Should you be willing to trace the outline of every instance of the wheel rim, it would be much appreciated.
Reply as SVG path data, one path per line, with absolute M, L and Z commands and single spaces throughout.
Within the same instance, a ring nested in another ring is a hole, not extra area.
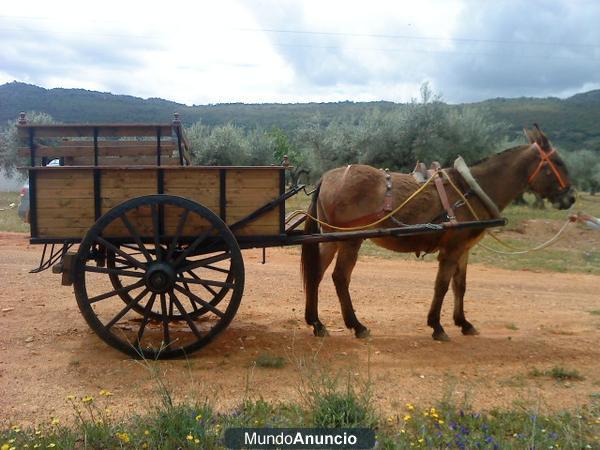
M 163 195 L 154 195 L 130 200 L 114 208 L 99 219 L 86 235 L 81 245 L 75 262 L 73 275 L 75 292 L 79 307 L 91 328 L 110 345 L 133 356 L 155 358 L 168 358 L 189 354 L 205 345 L 229 324 L 238 308 L 243 291 L 244 281 L 243 261 L 237 241 L 224 222 L 209 209 L 183 198 Z M 96 267 L 93 261 L 99 254 L 107 257 L 107 267 Z

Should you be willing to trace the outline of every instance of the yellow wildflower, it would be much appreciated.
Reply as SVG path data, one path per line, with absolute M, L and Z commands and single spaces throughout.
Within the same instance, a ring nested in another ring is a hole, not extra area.
M 147 447 L 148 449 L 148 444 L 145 442 L 142 444 L 142 448 L 146 449 Z
M 0 447 L 1 450 L 9 450 L 10 447 L 9 444 L 6 443 L 1 446 L 3 447 Z
M 116 435 L 117 438 L 124 443 L 128 443 L 130 442 L 130 438 L 128 434 L 125 432 L 117 432 Z
M 195 438 L 194 441 L 195 444 L 199 444 L 200 442 L 201 441 L 197 438 Z
M 110 391 L 106 390 L 102 389 L 104 390 L 100 390 L 99 395 L 106 397 L 112 396 L 113 395 Z
M 192 434 L 188 434 L 186 437 L 186 438 L 188 441 L 192 441 L 194 438 Z
M 41 447 L 41 444 L 37 443 L 35 444 L 34 444 L 33 448 L 37 448 Z
M 409 414 L 407 414 L 403 417 L 404 421 L 408 421 L 413 417 Z
M 438 424 L 442 425 L 443 424 L 445 423 L 444 420 L 440 419 L 439 421 L 438 419 Z
M 149 435 L 150 434 L 149 430 L 144 430 L 144 435 Z
M 73 401 L 75 400 L 75 396 L 71 394 L 70 394 L 66 396 L 66 399 L 69 401 Z
M 56 425 L 60 424 L 60 420 L 56 418 L 53 418 L 51 422 L 51 425 L 57 426 Z
M 423 417 L 424 415 L 425 417 L 429 416 L 429 413 L 426 411 L 424 411 L 423 413 Z
M 93 397 L 91 396 L 85 396 L 82 398 L 82 402 L 87 404 L 88 403 L 92 403 L 93 401 Z
M 11 428 L 14 432 L 19 433 L 21 430 L 19 426 L 17 425 L 12 426 Z
M 200 414 L 198 414 L 195 418 L 196 421 L 200 421 L 202 419 L 202 415 Z
M 51 443 L 47 445 L 47 448 L 52 448 L 56 446 L 56 445 L 55 443 Z
M 414 406 L 410 403 L 406 403 L 406 405 L 405 405 L 407 409 L 411 411 L 414 410 Z

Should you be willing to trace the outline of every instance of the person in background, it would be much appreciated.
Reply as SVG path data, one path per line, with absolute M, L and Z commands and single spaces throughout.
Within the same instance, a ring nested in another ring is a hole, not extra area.
M 569 217 L 573 223 L 577 221 L 583 224 L 592 229 L 600 230 L 600 219 L 584 213 L 579 212 L 570 216 Z

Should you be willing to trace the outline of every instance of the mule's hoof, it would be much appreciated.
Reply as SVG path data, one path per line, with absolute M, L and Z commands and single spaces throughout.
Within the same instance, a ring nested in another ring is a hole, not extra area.
M 462 334 L 466 336 L 473 336 L 478 335 L 480 334 L 478 330 L 472 325 L 470 325 L 468 326 L 462 327 Z
M 313 332 L 314 336 L 319 337 L 325 337 L 329 336 L 329 333 L 324 325 L 320 324 L 322 325 L 314 325 L 313 328 Z
M 446 342 L 450 341 L 450 339 L 448 335 L 442 330 L 443 331 L 434 331 L 432 334 L 433 339 L 437 341 Z
M 370 337 L 370 331 L 368 328 L 365 327 L 355 330 L 355 334 L 356 338 L 363 339 Z

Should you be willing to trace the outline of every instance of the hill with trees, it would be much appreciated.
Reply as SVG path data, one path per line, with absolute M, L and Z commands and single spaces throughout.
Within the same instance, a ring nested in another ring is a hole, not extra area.
M 334 122 L 355 123 L 374 110 L 385 112 L 404 109 L 409 105 L 389 102 L 352 102 L 289 104 L 244 104 L 240 103 L 190 106 L 157 98 L 143 99 L 136 97 L 76 89 L 47 89 L 19 82 L 12 82 L 0 86 L 0 123 L 14 120 L 20 111 L 37 111 L 49 114 L 57 121 L 67 123 L 84 122 L 163 122 L 171 119 L 173 112 L 179 112 L 185 125 L 190 125 L 199 121 L 208 126 L 224 125 L 230 123 L 246 129 L 257 128 L 265 129 L 278 128 L 291 133 L 316 117 L 324 125 Z M 493 121 L 506 123 L 511 134 L 516 137 L 524 127 L 537 122 L 547 131 L 549 136 L 559 147 L 571 150 L 587 149 L 596 152 L 600 151 L 600 89 L 575 95 L 567 99 L 543 98 L 492 99 L 477 103 L 454 105 L 447 105 L 448 108 L 486 110 Z

